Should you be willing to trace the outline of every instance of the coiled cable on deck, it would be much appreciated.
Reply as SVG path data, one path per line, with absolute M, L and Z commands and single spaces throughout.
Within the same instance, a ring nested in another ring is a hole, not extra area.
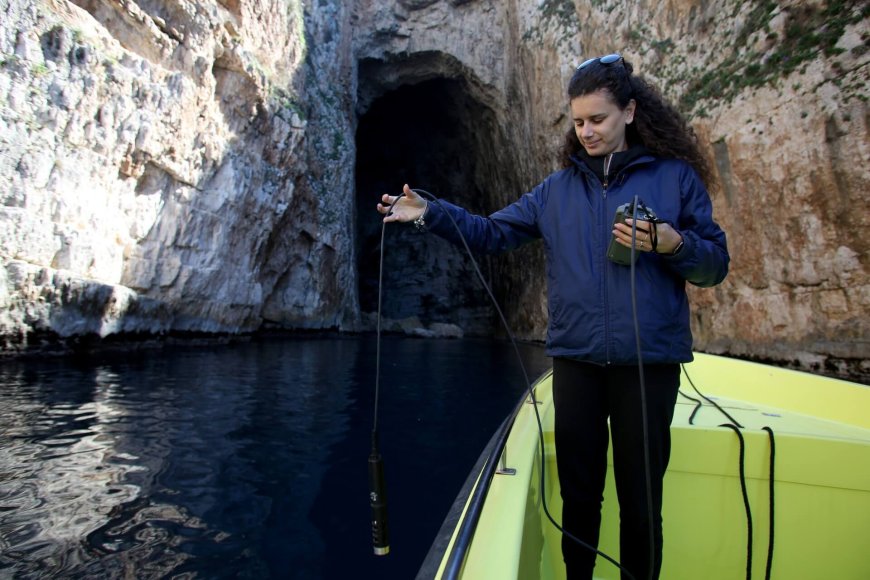
M 702 399 L 718 410 L 734 425 L 739 428 L 743 428 L 743 426 L 718 404 L 716 402 L 705 395 L 698 390 L 687 371 L 685 365 L 681 363 L 683 374 L 685 375 L 693 389 Z M 684 397 L 691 398 L 682 393 Z M 693 413 L 691 418 L 694 418 L 695 413 Z
M 747 490 L 745 474 L 745 442 L 739 428 L 735 424 L 728 423 L 720 425 L 720 427 L 731 428 L 736 434 L 739 441 L 739 471 L 742 494 L 747 522 L 747 546 L 746 569 L 746 580 L 751 580 L 753 531 L 752 516 Z
M 694 419 L 699 410 L 703 407 L 703 402 L 682 392 L 682 390 L 678 390 L 678 394 L 686 398 L 695 403 L 693 410 L 688 419 L 688 425 L 694 425 Z M 683 368 L 684 372 L 686 370 Z
M 738 435 L 740 448 L 739 457 L 739 475 L 742 493 L 747 519 L 747 553 L 746 576 L 747 580 L 751 580 L 751 571 L 753 552 L 752 548 L 753 524 L 745 477 L 745 442 L 740 430 L 743 426 L 724 410 L 724 408 L 698 390 L 686 369 L 685 365 L 681 365 L 684 374 L 695 391 L 702 399 L 708 402 L 732 422 L 719 426 L 731 429 Z M 765 571 L 765 579 L 770 580 L 771 577 L 775 535 L 775 438 L 772 428 L 765 425 L 762 429 L 767 432 L 770 445 L 769 470 L 769 524 L 768 547 Z M 689 418 L 689 424 L 693 426 L 695 416 L 703 405 L 701 401 L 679 391 L 682 396 L 696 403 L 696 405 Z
M 774 489 L 775 443 L 775 439 L 773 431 L 768 425 L 761 428 L 768 433 L 770 445 L 769 468 L 769 526 L 768 549 L 765 576 L 766 580 L 771 578 L 773 552 L 774 552 L 774 524 L 775 520 L 774 515 L 774 510 L 775 502 Z

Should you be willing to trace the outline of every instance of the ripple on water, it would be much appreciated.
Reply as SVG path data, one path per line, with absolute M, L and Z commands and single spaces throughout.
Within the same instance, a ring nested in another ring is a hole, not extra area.
M 41 361 L 0 365 L 0 577 L 31 578 L 67 577 L 74 578 L 281 578 L 354 577 L 405 578 L 413 576 L 456 489 L 439 483 L 452 474 L 457 488 L 477 453 L 516 398 L 516 392 L 484 381 L 494 368 L 506 367 L 502 354 L 489 354 L 493 362 L 469 367 L 467 342 L 394 341 L 385 371 L 394 382 L 384 381 L 384 447 L 391 451 L 391 490 L 398 529 L 420 520 L 438 492 L 443 507 L 427 515 L 429 527 L 415 547 L 373 564 L 369 542 L 366 466 L 370 433 L 374 344 L 369 338 L 263 342 L 215 349 L 179 349 L 83 363 Z M 448 445 L 450 458 L 461 448 L 468 452 L 462 467 L 427 457 Z M 490 427 L 484 426 L 480 409 L 495 409 Z M 467 439 L 472 426 L 482 432 L 469 451 Z M 400 483 L 416 475 L 420 477 L 405 486 L 408 503 L 403 504 Z M 469 373 L 473 373 L 474 391 L 462 390 Z M 410 542 L 415 533 L 403 532 L 396 543 Z M 426 377 L 440 379 L 427 387 Z

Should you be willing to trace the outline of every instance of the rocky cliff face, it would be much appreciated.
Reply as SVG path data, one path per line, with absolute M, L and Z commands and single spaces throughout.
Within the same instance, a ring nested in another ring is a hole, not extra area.
M 511 201 L 554 168 L 554 154 L 568 125 L 563 88 L 578 61 L 618 50 L 688 113 L 715 161 L 722 187 L 713 193 L 716 214 L 729 236 L 733 270 L 723 286 L 692 292 L 698 349 L 763 358 L 862 378 L 870 375 L 867 198 L 870 166 L 867 133 L 868 24 L 865 4 L 852 0 L 754 2 L 733 0 L 605 0 L 579 3 L 571 0 L 374 0 L 301 2 L 294 0 L 0 0 L 0 92 L 2 96 L 0 176 L 0 332 L 9 351 L 47 337 L 183 331 L 242 332 L 271 327 L 361 329 L 373 308 L 380 227 L 372 208 L 379 194 L 409 183 L 481 212 L 492 211 Z M 449 322 L 472 333 L 489 332 L 496 324 L 468 261 L 453 249 L 405 227 L 387 231 L 387 316 L 421 328 Z M 536 246 L 482 265 L 518 336 L 542 339 L 546 318 L 541 251 Z
M 351 74 L 346 13 L 321 1 L 316 18 L 303 12 L 300 2 L 61 1 L 3 2 L 1 91 L 3 103 L 0 172 L 3 182 L 0 227 L 2 330 L 8 347 L 25 343 L 41 333 L 69 336 L 90 333 L 189 331 L 232 332 L 255 330 L 266 324 L 329 327 L 353 323 L 355 317 L 353 243 L 350 231 L 350 209 L 341 192 L 353 178 L 352 143 L 339 141 L 352 134 L 351 95 L 344 87 Z

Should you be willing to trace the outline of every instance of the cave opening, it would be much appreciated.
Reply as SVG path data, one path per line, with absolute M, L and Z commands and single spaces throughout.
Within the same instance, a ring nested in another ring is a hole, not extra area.
M 472 97 L 462 79 L 436 78 L 412 84 L 401 85 L 378 96 L 360 116 L 356 136 L 356 183 L 358 284 L 360 312 L 366 315 L 377 311 L 378 271 L 380 260 L 381 216 L 374 208 L 383 193 L 397 194 L 405 183 L 478 213 L 486 214 L 498 208 L 489 207 L 479 185 L 488 162 L 486 149 L 494 146 L 495 132 L 492 111 Z M 462 328 L 466 335 L 487 335 L 493 331 L 494 311 L 464 251 L 433 235 L 418 231 L 410 224 L 388 224 L 385 234 L 384 270 L 382 300 L 383 317 L 397 321 L 413 321 L 416 317 L 426 328 L 435 323 L 455 324 Z M 490 259 L 477 257 L 484 275 L 489 277 Z

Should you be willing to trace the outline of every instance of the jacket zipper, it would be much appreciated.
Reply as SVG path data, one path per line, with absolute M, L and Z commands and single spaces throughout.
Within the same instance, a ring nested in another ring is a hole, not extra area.
M 608 185 L 608 180 L 610 167 L 612 161 L 613 153 L 609 153 L 606 157 L 604 161 L 603 172 L 604 179 L 603 180 L 603 192 L 605 199 Z
M 606 262 L 603 271 L 605 272 L 604 281 L 604 306 L 605 328 L 605 364 L 610 365 L 610 330 L 608 308 L 608 281 L 606 273 Z M 604 160 L 603 173 L 604 178 L 602 183 L 603 187 L 602 193 L 603 197 L 604 217 L 605 222 L 604 227 L 606 228 L 607 223 L 606 206 L 607 191 L 609 179 L 609 172 L 613 156 L 613 153 L 609 153 Z

